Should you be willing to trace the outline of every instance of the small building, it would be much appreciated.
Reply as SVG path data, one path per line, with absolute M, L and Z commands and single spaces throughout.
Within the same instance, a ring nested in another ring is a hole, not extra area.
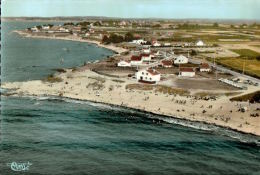
M 210 66 L 206 63 L 202 63 L 200 66 L 200 72 L 210 72 L 211 70 Z
M 144 61 L 151 61 L 151 54 L 146 54 L 144 53 L 140 55 L 143 62 Z
M 170 60 L 162 60 L 161 63 L 162 67 L 169 68 L 173 66 L 173 62 Z
M 160 47 L 162 45 L 160 43 L 156 41 L 152 41 L 152 46 L 155 47 Z
M 131 61 L 122 60 L 116 65 L 119 67 L 131 67 Z
M 151 52 L 150 48 L 143 48 L 142 51 L 144 54 L 150 54 Z
M 195 76 L 195 72 L 193 68 L 189 67 L 181 67 L 179 70 L 179 76 L 184 77 L 194 77 Z
M 142 39 L 137 39 L 139 40 L 133 40 L 132 43 L 140 45 L 145 44 L 146 44 L 146 41 Z
M 174 64 L 187 64 L 188 62 L 188 58 L 182 55 L 180 55 L 174 60 Z
M 153 69 L 143 69 L 141 70 L 136 73 L 136 77 L 139 82 L 155 83 L 159 82 L 161 77 L 161 74 L 157 71 Z
M 196 42 L 196 46 L 201 47 L 201 46 L 205 46 L 204 42 L 201 40 L 200 40 Z
M 31 28 L 31 31 L 34 32 L 39 32 L 41 30 L 37 29 L 39 28 L 35 26 Z
M 137 57 L 137 55 L 133 55 L 131 58 L 131 62 L 130 62 L 132 66 L 137 66 L 142 64 L 142 57 L 138 55 Z
M 166 47 L 170 47 L 171 45 L 171 43 L 164 43 L 165 48 Z
M 49 25 L 43 25 L 42 28 L 43 30 L 47 30 L 51 28 L 50 27 Z

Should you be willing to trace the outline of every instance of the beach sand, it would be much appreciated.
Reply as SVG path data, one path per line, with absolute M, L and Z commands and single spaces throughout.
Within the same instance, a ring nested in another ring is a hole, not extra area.
M 88 69 L 80 69 L 80 71 L 73 71 L 69 68 L 67 72 L 58 74 L 54 77 L 59 78 L 60 82 L 50 82 L 38 80 L 36 81 L 20 82 L 6 83 L 2 84 L 2 88 L 10 89 L 17 96 L 59 96 L 76 99 L 102 103 L 113 105 L 122 106 L 167 116 L 193 121 L 197 121 L 215 125 L 225 127 L 245 133 L 249 133 L 260 136 L 260 117 L 250 117 L 250 113 L 255 113 L 257 108 L 259 107 L 259 104 L 250 104 L 247 102 L 231 102 L 228 97 L 223 95 L 214 100 L 195 99 L 193 95 L 189 96 L 183 95 L 171 95 L 151 90 L 126 89 L 127 85 L 132 84 L 137 84 L 138 82 L 134 79 L 126 77 L 124 78 L 114 78 L 100 75 Z M 243 112 L 238 112 L 239 106 L 247 107 L 249 111 Z M 256 89 L 249 89 L 249 91 L 253 91 Z

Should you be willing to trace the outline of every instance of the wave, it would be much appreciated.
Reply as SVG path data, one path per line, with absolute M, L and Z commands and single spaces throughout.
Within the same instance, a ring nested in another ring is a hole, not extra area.
M 231 129 L 201 122 L 195 121 L 190 121 L 183 119 L 176 118 L 172 117 L 162 116 L 134 109 L 123 107 L 106 104 L 99 103 L 88 101 L 63 97 L 51 96 L 43 96 L 39 97 L 35 96 L 25 96 L 28 98 L 35 100 L 39 100 L 58 101 L 62 101 L 68 103 L 84 104 L 102 109 L 124 112 L 129 114 L 133 114 L 143 116 L 150 120 L 156 120 L 167 123 L 174 124 L 182 126 L 191 128 L 205 131 L 212 132 L 218 135 L 221 135 L 230 137 L 244 143 L 253 144 L 257 146 L 260 146 L 260 137 L 249 134 L 242 133 L 238 131 L 231 130 Z

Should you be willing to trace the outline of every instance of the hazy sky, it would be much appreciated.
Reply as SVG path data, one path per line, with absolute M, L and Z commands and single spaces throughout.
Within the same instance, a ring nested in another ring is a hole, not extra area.
M 99 16 L 133 18 L 133 17 L 140 18 L 147 18 L 151 17 L 162 18 L 203 18 L 226 19 L 260 19 L 260 0 L 3 0 L 2 5 L 2 16 L 39 16 L 43 17 L 60 16 Z

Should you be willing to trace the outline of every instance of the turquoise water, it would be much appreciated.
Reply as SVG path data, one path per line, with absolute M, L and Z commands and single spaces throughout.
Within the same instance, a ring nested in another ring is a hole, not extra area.
M 41 79 L 55 72 L 53 69 L 62 68 L 67 68 L 72 67 L 79 66 L 84 64 L 84 62 L 93 61 L 109 56 L 113 55 L 113 52 L 110 50 L 98 47 L 92 44 L 78 42 L 59 40 L 55 40 L 28 38 L 22 37 L 15 33 L 12 33 L 13 30 L 23 29 L 37 25 L 40 23 L 26 22 L 3 22 L 2 27 L 2 46 L 3 50 L 2 55 L 2 75 L 3 73 L 2 81 L 21 81 L 28 80 Z M 45 24 L 44 22 L 39 24 Z M 60 61 L 63 59 L 63 63 Z
M 0 175 L 19 174 L 42 174 L 46 175 L 53 174 L 61 175 L 72 174 L 108 175 L 123 174 L 143 175 L 158 174 L 166 175 L 171 174 L 245 174 L 260 174 L 260 154 L 259 137 L 239 133 L 218 127 L 158 116 L 127 109 L 87 102 L 47 97 L 37 98 L 24 98 L 2 97 L 1 130 L 0 161 Z M 11 69 L 6 68 L 5 76 L 8 81 L 18 80 L 20 81 L 30 79 L 29 75 L 33 75 L 35 79 L 44 77 L 48 73 L 53 71 L 47 67 L 42 67 L 42 71 L 36 74 L 34 68 L 8 75 L 15 66 Z M 62 48 L 49 47 L 50 43 L 59 41 L 41 40 L 41 50 L 48 48 L 48 52 L 43 53 L 44 62 L 52 62 L 54 67 L 58 67 L 60 63 L 55 64 L 51 55 L 63 54 Z M 26 47 L 33 39 L 25 39 L 24 44 L 17 44 L 25 50 L 16 55 L 17 59 L 21 59 L 19 66 L 24 67 L 23 63 L 27 63 L 28 53 L 31 49 Z M 8 163 L 15 162 L 28 162 L 32 163 L 29 170 L 21 173 L 12 171 Z M 6 51 L 3 62 L 7 63 L 9 55 L 13 55 L 13 62 L 16 54 Z M 9 51 L 18 47 L 16 42 L 9 44 Z M 79 43 L 69 41 L 66 47 L 71 48 Z M 92 53 L 91 49 L 98 49 L 93 47 L 86 52 L 82 48 L 82 54 Z M 79 64 L 84 60 L 82 55 L 78 54 L 75 58 L 80 59 Z M 100 50 L 100 52 L 111 54 L 108 50 Z M 33 58 L 40 53 L 36 53 L 29 58 Z M 17 25 L 25 25 L 18 23 Z

